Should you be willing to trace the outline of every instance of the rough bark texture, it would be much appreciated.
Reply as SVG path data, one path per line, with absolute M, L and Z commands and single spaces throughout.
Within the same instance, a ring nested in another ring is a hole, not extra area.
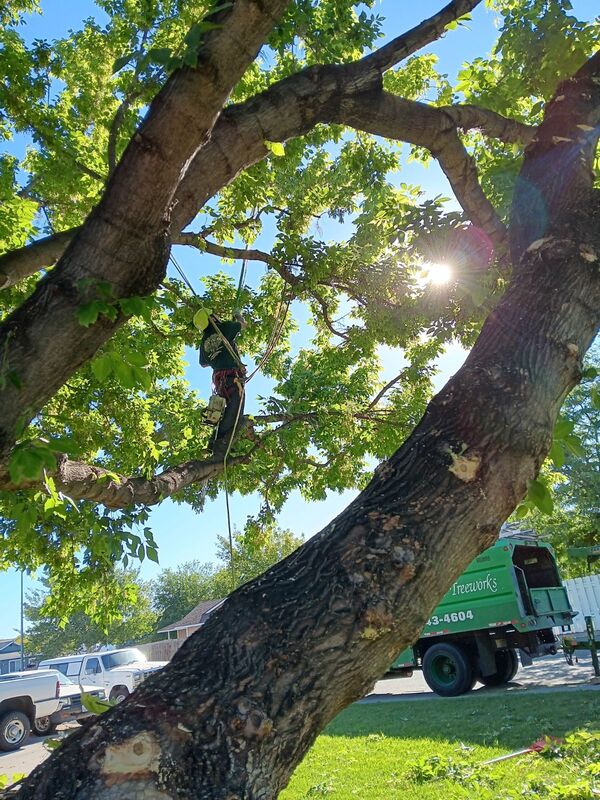
M 582 357 L 597 332 L 600 319 L 600 201 L 591 184 L 590 144 L 583 134 L 600 105 L 597 63 L 591 62 L 568 87 L 581 100 L 570 121 L 554 115 L 552 106 L 525 160 L 523 175 L 536 176 L 553 166 L 544 236 L 533 240 L 535 226 L 519 219 L 514 247 L 522 255 L 511 286 L 486 323 L 467 361 L 429 406 L 423 420 L 402 448 L 377 470 L 370 484 L 342 514 L 289 558 L 234 593 L 201 630 L 184 645 L 167 668 L 152 677 L 125 702 L 97 722 L 69 738 L 64 747 L 30 777 L 19 793 L 21 799 L 199 798 L 261 800 L 275 798 L 323 726 L 348 703 L 368 690 L 400 649 L 415 638 L 438 598 L 477 553 L 494 541 L 500 526 L 524 494 L 549 448 L 555 418 L 563 398 L 579 379 Z M 567 127 L 577 158 L 564 159 L 560 140 Z M 555 187 L 569 185 L 571 201 L 566 207 L 553 192 Z
M 231 596 L 205 627 L 188 641 L 165 670 L 147 681 L 129 700 L 92 727 L 72 736 L 61 751 L 31 777 L 20 798 L 262 798 L 275 798 L 322 727 L 346 705 L 367 691 L 402 647 L 415 638 L 437 599 L 469 561 L 495 538 L 500 525 L 523 495 L 549 446 L 554 419 L 565 393 L 579 378 L 580 358 L 597 330 L 600 305 L 598 266 L 581 255 L 581 242 L 564 240 L 549 248 L 532 250 L 524 260 L 520 277 L 487 323 L 466 364 L 435 399 L 415 433 L 391 460 L 378 469 L 370 485 L 347 510 L 291 557 Z M 598 234 L 585 244 L 600 253 Z

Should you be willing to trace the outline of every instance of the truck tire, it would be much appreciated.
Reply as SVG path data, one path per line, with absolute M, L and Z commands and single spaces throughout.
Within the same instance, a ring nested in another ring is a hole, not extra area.
M 44 736 L 52 734 L 56 729 L 56 725 L 50 721 L 50 717 L 47 716 L 45 717 L 36 718 L 31 728 L 32 734 L 39 736 Z
M 19 711 L 12 711 L 6 713 L 0 717 L 0 750 L 5 751 L 13 751 L 19 749 L 26 741 L 29 735 L 31 729 L 29 718 L 23 713 Z
M 423 658 L 423 675 L 430 688 L 437 694 L 441 696 L 457 696 L 470 690 L 473 685 L 474 671 L 467 653 L 461 647 L 448 643 L 440 643 L 432 646 L 427 650 Z
M 110 693 L 109 699 L 114 702 L 119 703 L 123 702 L 127 698 L 130 693 L 127 687 L 121 685 L 113 688 Z
M 487 686 L 499 686 L 504 685 L 512 680 L 515 676 L 519 667 L 519 661 L 516 651 L 511 649 L 503 649 L 496 651 L 495 656 L 497 671 L 491 675 L 480 677 L 481 682 Z

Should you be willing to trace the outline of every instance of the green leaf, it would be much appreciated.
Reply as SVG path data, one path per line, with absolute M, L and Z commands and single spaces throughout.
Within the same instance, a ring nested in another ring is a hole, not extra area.
M 158 552 L 156 548 L 150 546 L 146 546 L 146 555 L 149 560 L 155 563 L 159 564 Z
M 77 317 L 81 325 L 85 327 L 88 327 L 96 322 L 100 313 L 104 313 L 109 308 L 107 302 L 100 300 L 94 300 L 79 307 L 76 312 Z
M 198 52 L 192 48 L 188 48 L 184 51 L 183 58 L 183 63 L 188 66 L 192 68 L 196 68 L 198 61 Z
M 529 515 L 530 511 L 529 506 L 525 503 L 521 503 L 515 510 L 514 515 L 515 519 L 520 520 L 524 518 Z
M 574 424 L 571 420 L 563 418 L 559 418 L 555 426 L 553 433 L 553 439 L 563 439 L 571 433 L 574 427 Z
M 568 450 L 575 456 L 579 458 L 584 458 L 586 455 L 586 451 L 579 437 L 575 434 L 571 434 L 565 438 L 564 443 Z
M 267 148 L 273 155 L 277 157 L 281 157 L 285 156 L 285 147 L 283 143 L 277 142 L 272 142 L 264 139 L 264 143 Z
M 126 353 L 124 357 L 127 362 L 133 365 L 141 367 L 146 366 L 147 362 L 147 358 L 145 354 L 131 350 Z
M 553 462 L 555 466 L 559 469 L 564 465 L 565 461 L 565 457 L 564 450 L 563 446 L 560 441 L 554 440 L 549 453 L 549 457 Z
M 92 372 L 96 378 L 100 383 L 104 383 L 111 374 L 113 370 L 113 365 L 112 356 L 106 354 L 96 358 L 91 365 Z
M 104 700 L 94 696 L 86 692 L 81 692 L 81 702 L 85 709 L 91 713 L 97 715 L 104 713 L 116 705 L 116 701 Z
M 114 359 L 112 363 L 115 376 L 121 385 L 130 389 L 135 388 L 137 382 L 133 367 L 124 361 L 119 359 Z
M 551 515 L 553 512 L 554 505 L 552 496 L 547 486 L 539 480 L 530 480 L 528 483 L 528 492 L 527 497 L 543 514 Z
M 112 68 L 112 75 L 118 72 L 132 60 L 136 56 L 136 52 L 131 52 L 118 58 L 114 62 Z
M 218 23 L 206 20 L 193 24 L 184 38 L 184 43 L 197 52 L 204 34 L 208 31 L 221 28 L 223 26 Z
M 162 66 L 167 66 L 172 56 L 172 52 L 170 48 L 152 48 L 147 52 L 146 57 L 149 63 L 153 63 Z
M 599 375 L 598 369 L 592 366 L 589 366 L 584 369 L 582 373 L 582 379 L 595 379 Z
M 41 478 L 45 470 L 53 470 L 56 466 L 56 458 L 50 449 L 46 446 L 28 442 L 17 446 L 12 452 L 8 466 L 10 478 L 14 483 L 19 484 L 24 481 L 33 480 L 37 480 Z
M 152 306 L 153 298 L 151 297 L 147 297 L 131 296 L 133 297 L 123 298 L 119 300 L 119 305 L 123 313 L 127 316 L 140 316 L 147 319 Z
M 132 365 L 131 368 L 134 379 L 136 384 L 141 386 L 146 390 L 150 389 L 152 385 L 152 381 L 149 373 L 145 370 L 135 365 Z
M 593 387 L 590 393 L 591 402 L 594 409 L 600 410 L 600 391 L 597 387 Z

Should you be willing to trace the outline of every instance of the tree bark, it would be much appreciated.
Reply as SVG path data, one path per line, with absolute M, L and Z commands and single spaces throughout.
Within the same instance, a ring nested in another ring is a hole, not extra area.
M 152 102 L 146 118 L 128 146 L 101 199 L 67 249 L 56 269 L 39 282 L 35 292 L 0 326 L 0 349 L 3 355 L 3 368 L 18 376 L 18 381 L 5 381 L 0 393 L 0 462 L 5 461 L 17 437 L 17 432 L 75 371 L 118 329 L 125 319 L 118 310 L 114 318 L 102 314 L 95 324 L 83 328 L 77 317 L 78 308 L 108 294 L 116 299 L 153 292 L 164 276 L 169 252 L 169 233 L 174 192 L 193 157 L 208 136 L 230 92 L 252 61 L 290 0 L 237 0 L 214 16 L 220 27 L 206 34 L 205 44 L 199 49 L 198 68 L 177 70 Z
M 370 484 L 343 513 L 286 560 L 232 594 L 161 672 L 151 677 L 123 704 L 67 740 L 63 747 L 31 775 L 19 792 L 20 800 L 38 799 L 198 798 L 260 800 L 275 798 L 321 729 L 347 704 L 367 692 L 402 648 L 414 640 L 438 599 L 471 560 L 495 539 L 500 526 L 523 496 L 549 448 L 555 419 L 564 397 L 580 378 L 582 357 L 597 332 L 600 319 L 600 201 L 590 179 L 592 149 L 580 126 L 588 129 L 600 106 L 598 63 L 581 71 L 566 89 L 579 99 L 570 119 L 556 118 L 553 105 L 524 161 L 523 175 L 540 175 L 552 165 L 554 178 L 546 192 L 568 184 L 572 201 L 566 208 L 555 194 L 548 198 L 549 215 L 542 239 L 530 240 L 536 228 L 519 221 L 517 250 L 521 255 L 511 286 L 486 323 L 465 364 L 430 404 L 421 423 L 395 455 L 377 469 Z M 562 138 L 570 138 L 576 157 L 565 159 Z

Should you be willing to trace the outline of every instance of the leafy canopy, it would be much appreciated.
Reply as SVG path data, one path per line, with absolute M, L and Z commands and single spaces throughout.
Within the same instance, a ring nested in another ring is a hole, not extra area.
M 245 361 L 259 362 L 265 381 L 236 453 L 250 456 L 242 468 L 229 471 L 230 490 L 262 495 L 266 530 L 292 490 L 308 501 L 322 499 L 327 491 L 363 487 L 375 462 L 392 454 L 419 420 L 430 394 L 434 360 L 452 339 L 468 347 L 503 290 L 507 276 L 502 264 L 489 264 L 489 245 L 443 197 L 429 197 L 402 174 L 407 158 L 428 161 L 426 152 L 334 125 L 323 125 L 288 143 L 268 142 L 268 157 L 242 172 L 203 207 L 190 228 L 195 231 L 193 272 L 203 298 L 196 297 L 178 277 L 170 276 L 154 296 L 116 302 L 107 287 L 96 285 L 97 299 L 78 310 L 83 327 L 121 308 L 130 321 L 62 387 L 22 434 L 9 468 L 14 483 L 41 479 L 38 488 L 1 493 L 0 565 L 47 570 L 54 597 L 67 612 L 112 579 L 115 564 L 158 557 L 145 507 L 116 511 L 68 499 L 45 475 L 58 451 L 83 462 L 96 464 L 116 473 L 149 477 L 164 468 L 203 457 L 210 432 L 201 422 L 207 397 L 190 388 L 186 362 L 199 340 L 192 319 L 205 305 L 225 316 L 232 311 L 236 294 L 235 246 L 269 242 L 242 292 L 243 310 L 250 323 L 239 344 Z M 59 41 L 30 40 L 22 20 L 37 4 L 13 0 L 0 11 L 0 140 L 5 144 L 0 159 L 0 251 L 9 251 L 38 237 L 80 225 L 100 197 L 103 186 L 154 95 L 174 68 L 192 63 L 210 22 L 200 20 L 216 5 L 205 0 L 98 0 L 98 12 Z M 496 0 L 487 4 L 499 15 L 499 38 L 494 50 L 464 65 L 455 83 L 439 70 L 436 52 L 415 55 L 384 75 L 386 91 L 436 106 L 457 102 L 473 103 L 528 123 L 539 122 L 543 100 L 594 48 L 600 26 L 575 19 L 566 0 Z M 231 101 L 245 100 L 306 65 L 353 61 L 389 33 L 372 0 L 296 0 L 233 92 Z M 520 156 L 519 146 L 490 140 L 474 130 L 463 137 L 475 160 L 483 186 L 505 220 Z M 35 275 L 0 293 L 0 320 L 33 291 Z M 423 262 L 449 260 L 453 269 L 451 282 L 438 288 L 422 280 Z M 208 485 L 187 487 L 175 499 L 201 511 L 205 495 L 216 496 L 223 483 L 216 479 Z M 397 379 L 379 396 L 391 376 L 383 371 L 383 346 L 398 354 Z M 19 381 L 18 375 L 6 369 L 0 353 L 0 381 Z M 107 615 L 117 613 L 116 595 L 106 594 Z M 24 137 L 27 143 L 24 155 L 12 144 Z M 270 342 L 273 346 L 268 360 L 260 362 Z

